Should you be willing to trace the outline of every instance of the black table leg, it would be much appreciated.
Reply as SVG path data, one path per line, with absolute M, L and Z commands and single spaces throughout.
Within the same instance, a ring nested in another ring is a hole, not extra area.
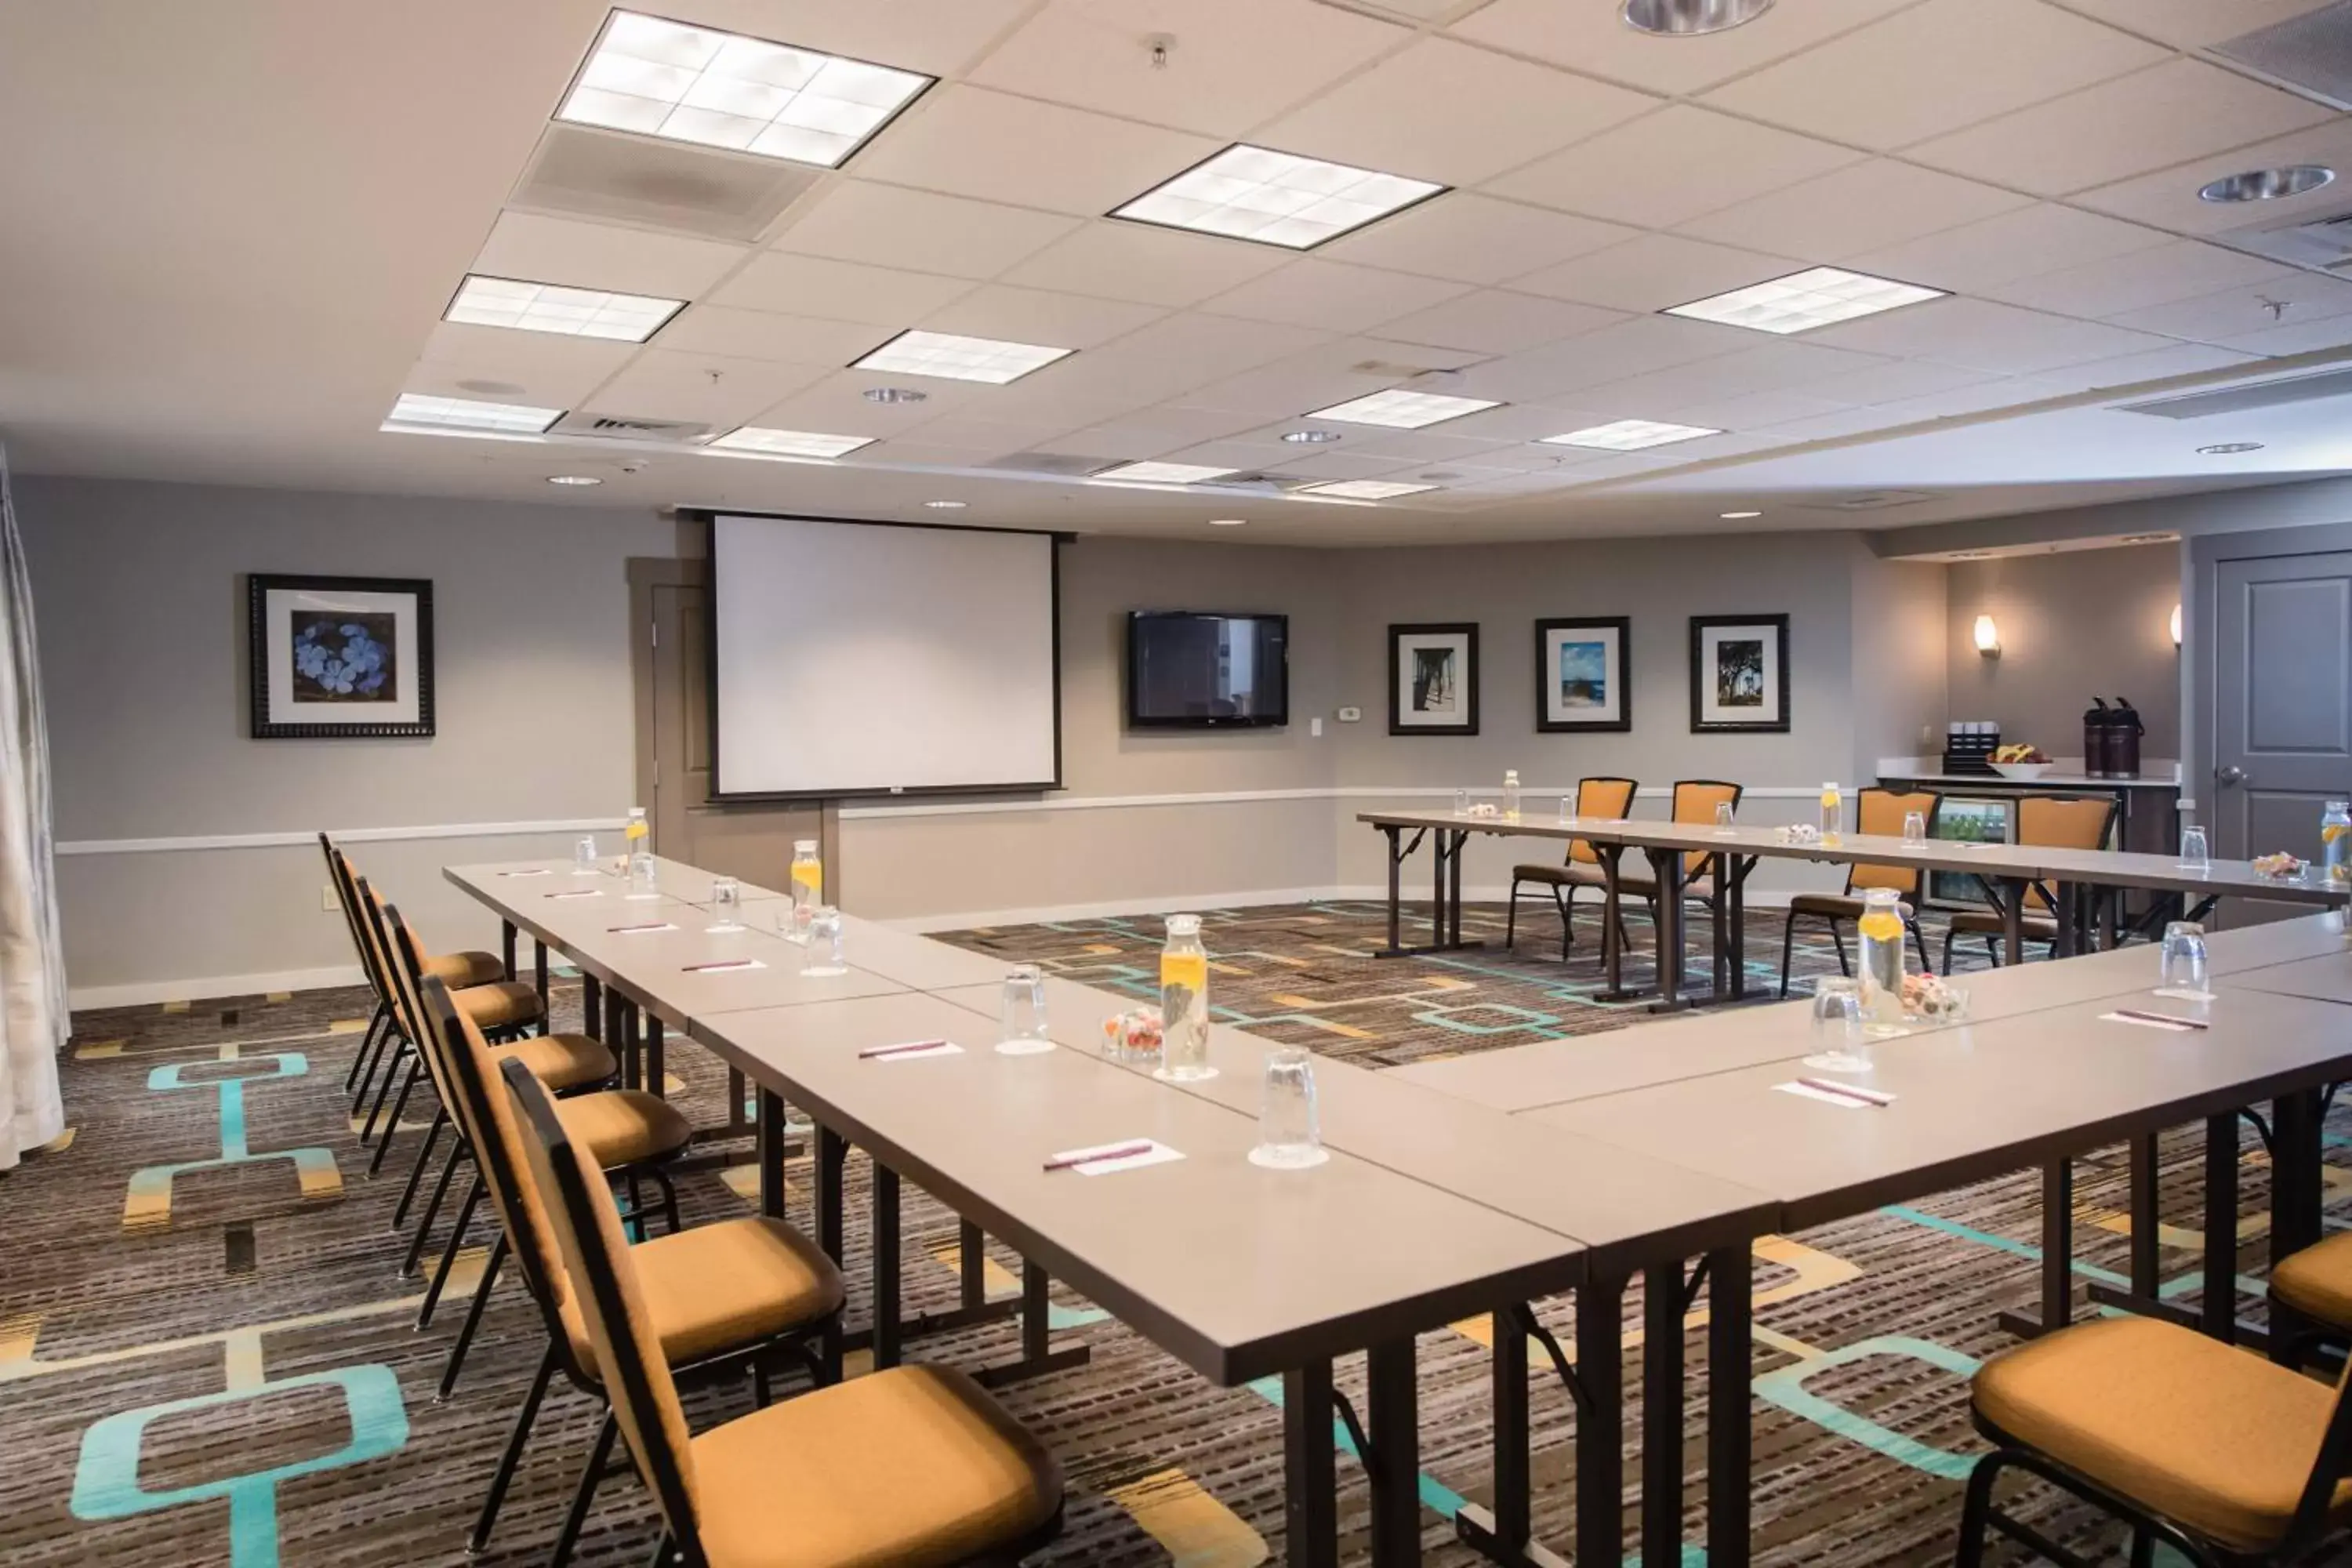
M 985 1238 L 981 1227 L 968 1219 L 960 1223 L 960 1305 L 966 1310 L 979 1309 L 986 1304 L 985 1276 Z
M 1750 1547 L 1752 1252 L 1747 1244 L 1715 1250 L 1707 1258 L 1710 1300 L 1707 1465 L 1708 1468 L 1707 1559 L 1710 1568 L 1747 1568 Z
M 656 1097 L 667 1099 L 667 1086 L 665 1026 L 661 1017 L 648 1010 L 645 1016 L 644 1072 L 646 1080 L 645 1088 Z
M 1729 910 L 1729 931 L 1727 946 L 1730 970 L 1730 994 L 1735 999 L 1744 999 L 1748 991 L 1745 962 L 1746 941 L 1744 889 L 1746 881 L 1759 862 L 1757 857 L 1738 857 L 1727 855 L 1721 858 L 1725 868 L 1731 878 L 1728 889 Z
M 2205 1206 L 2201 1327 L 2204 1332 L 2229 1343 L 2235 1340 L 2238 1205 L 2239 1117 L 2233 1112 L 2207 1119 L 2204 1170 Z
M 1470 836 L 1466 831 L 1449 835 L 1452 841 L 1448 859 L 1448 928 L 1444 940 L 1449 947 L 1457 948 L 1465 945 L 1462 937 L 1463 869 L 1466 847 Z
M 818 1245 L 838 1264 L 844 1258 L 844 1215 L 843 1185 L 847 1152 L 846 1142 L 830 1129 L 819 1125 L 816 1131 L 816 1147 L 813 1175 L 814 1220 Z M 821 1355 L 827 1371 L 827 1382 L 837 1383 L 841 1375 L 843 1346 L 839 1315 L 835 1314 L 824 1332 Z
M 1385 838 L 1388 862 L 1388 951 L 1391 953 L 1402 952 L 1401 929 L 1401 868 L 1405 852 L 1402 844 L 1402 828 L 1391 826 L 1381 830 Z
M 623 1074 L 625 1087 L 641 1089 L 645 1087 L 640 1008 L 633 998 L 620 1002 Z
M 503 978 L 511 981 L 516 977 L 517 969 L 518 928 L 511 921 L 501 921 Z
M 1337 1568 L 1336 1449 L 1333 1438 L 1333 1388 L 1330 1364 L 1325 1361 L 1284 1373 L 1284 1436 L 1286 1484 L 1286 1562 L 1292 1568 Z
M 2066 1326 L 2072 1321 L 2073 1272 L 2072 1267 L 2074 1182 L 2070 1160 L 2061 1159 L 2044 1167 L 2040 1313 L 2037 1319 L 2005 1311 L 1997 1318 L 2000 1328 L 2020 1338 L 2032 1339 Z
M 604 1037 L 603 987 L 596 979 L 583 973 L 583 1031 L 592 1037 Z
M 783 1173 L 785 1160 L 785 1104 L 781 1097 L 763 1089 L 759 1092 L 757 1117 L 757 1152 L 759 1174 L 760 1212 L 766 1216 L 782 1218 L 786 1216 L 785 1185 Z
M 2080 950 L 2078 939 L 2081 916 L 2080 889 L 2074 883 L 2061 882 L 2054 886 L 2055 940 L 2053 945 L 2053 957 L 2073 957 Z
M 1641 1561 L 1643 1568 L 1680 1568 L 1684 1479 L 1684 1272 L 1680 1260 L 1651 1266 L 1644 1273 Z
M 1494 1439 L 1493 1508 L 1465 1503 L 1455 1516 L 1456 1537 L 1490 1561 L 1512 1568 L 1567 1568 L 1566 1561 L 1532 1539 L 1528 1378 L 1530 1310 L 1522 1303 L 1495 1310 L 1491 1318 Z
M 534 939 L 535 989 L 540 1005 L 540 1030 L 542 1035 L 551 1032 L 549 1011 L 550 971 L 548 945 L 543 940 Z
M 1578 1378 L 1587 1395 L 1579 1409 L 1576 1435 L 1576 1563 L 1615 1568 L 1623 1555 L 1623 1405 L 1622 1302 L 1627 1280 L 1622 1277 L 1591 1279 L 1579 1291 L 1576 1333 Z
M 1375 1568 L 1411 1568 L 1420 1561 L 1421 1537 L 1415 1342 L 1408 1339 L 1371 1347 L 1367 1355 L 1369 1434 L 1370 1451 L 1362 1457 L 1370 1476 L 1372 1507 L 1371 1561 Z
M 2134 1137 L 2129 1143 L 2129 1208 L 2131 1229 L 2129 1273 L 2133 1293 L 2146 1299 L 2157 1299 L 2160 1283 L 2158 1178 L 2158 1136 L 2151 1132 Z
M 872 1365 L 877 1371 L 898 1365 L 900 1359 L 900 1288 L 901 1260 L 899 1182 L 896 1173 L 877 1162 L 872 1164 L 871 1208 L 872 1289 Z
M 1601 912 L 1603 957 L 1606 985 L 1600 997 L 1610 1002 L 1628 1000 L 1633 996 L 1622 983 L 1623 943 L 1620 925 L 1621 865 L 1624 846 L 1595 844 L 1591 847 L 1602 870 L 1604 880 Z
M 2014 965 L 2023 962 L 2022 914 L 2028 884 L 2023 879 L 2002 879 L 2006 898 L 2002 900 L 2003 944 L 2003 964 Z
M 2321 1126 L 2316 1090 L 2284 1095 L 2273 1101 L 2272 1266 L 2319 1240 L 2322 1227 L 2320 1195 Z
M 1657 895 L 1656 929 L 1658 1000 L 1652 1005 L 1652 1012 L 1675 1011 L 1685 1005 L 1680 993 L 1684 961 L 1683 901 L 1685 880 L 1684 850 L 1652 848 L 1646 852 L 1653 868 Z

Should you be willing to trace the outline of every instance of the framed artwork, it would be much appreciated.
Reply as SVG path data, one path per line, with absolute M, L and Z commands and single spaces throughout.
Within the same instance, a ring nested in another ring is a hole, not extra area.
M 1536 624 L 1538 687 L 1537 728 L 1539 732 L 1628 731 L 1633 727 L 1629 667 L 1630 621 L 1626 616 L 1538 620 Z
M 1789 616 L 1784 615 L 1693 616 L 1690 621 L 1690 680 L 1691 728 L 1694 732 L 1751 732 L 1789 731 Z
M 256 739 L 425 737 L 434 735 L 432 584 L 425 580 L 255 574 L 248 576 L 250 733 Z
M 1390 734 L 1475 736 L 1478 731 L 1478 626 L 1475 624 L 1417 624 L 1389 626 Z

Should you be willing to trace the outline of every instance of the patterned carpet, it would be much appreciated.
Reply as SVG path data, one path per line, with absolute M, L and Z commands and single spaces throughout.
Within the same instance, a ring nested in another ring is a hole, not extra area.
M 71 1131 L 0 1183 L 0 1562 L 213 1565 L 457 1563 L 486 1478 L 541 1348 L 537 1320 L 511 1277 L 499 1289 L 456 1396 L 436 1404 L 434 1389 L 464 1292 L 422 1333 L 388 1223 L 417 1132 L 403 1132 L 381 1177 L 368 1178 L 341 1089 L 365 1015 L 357 992 L 191 1002 L 82 1015 L 64 1073 Z M 1853 1565 L 1948 1563 L 1969 1457 L 1965 1376 L 2006 1342 L 1990 1320 L 2033 1299 L 2039 1186 L 2020 1176 L 1759 1245 L 1755 1520 L 1759 1563 Z M 1077 1298 L 1056 1291 L 1057 1337 L 1091 1347 L 1089 1367 L 1015 1385 L 1003 1397 L 1064 1460 L 1072 1482 L 1066 1530 L 1040 1563 L 1244 1568 L 1282 1549 L 1279 1391 L 1213 1389 Z M 1517 954 L 1500 951 L 1501 910 L 1466 911 L 1486 949 L 1441 959 L 1372 962 L 1384 918 L 1376 905 L 1325 904 L 1212 912 L 1204 921 L 1220 1015 L 1327 1053 L 1380 1065 L 1618 1027 L 1643 1015 L 1600 1003 L 1595 930 L 1559 964 L 1556 920 L 1523 921 Z M 1423 1487 L 1432 1563 L 1477 1562 L 1451 1538 L 1450 1511 L 1487 1486 L 1486 1324 L 1477 1320 L 1423 1338 Z M 543 1562 L 592 1434 L 596 1412 L 562 1390 L 551 1400 L 485 1563 Z M 1159 921 L 1139 918 L 961 933 L 953 940 L 1111 988 L 1149 994 Z M 1534 1388 L 1538 1528 L 1557 1547 L 1570 1542 L 1570 1410 L 1556 1382 Z M 2120 1152 L 2078 1167 L 2080 1272 L 2115 1279 L 2126 1252 Z M 906 1220 L 908 1306 L 951 1307 L 956 1291 L 954 1218 L 909 1189 Z M 633 1479 L 607 1485 L 576 1560 L 597 1568 L 647 1560 L 653 1512 Z M 690 1047 L 671 1053 L 675 1097 L 704 1125 L 724 1119 L 724 1074 Z M 914 1342 L 916 1355 L 974 1368 L 1016 1352 L 1009 1322 Z M 2201 1139 L 2185 1133 L 2165 1143 L 2165 1212 L 2194 1221 Z M 2094 1515 L 2042 1499 L 2043 1525 L 2103 1560 L 2122 1561 L 2120 1542 Z M 682 1184 L 689 1217 L 742 1212 L 741 1168 Z M 2267 1167 L 2249 1139 L 2242 1267 L 2260 1268 Z M 2198 1233 L 2167 1227 L 2168 1297 L 2196 1300 Z M 1759 981 L 1776 979 L 1780 922 L 1754 914 L 1748 950 Z M 1361 1476 L 1342 1458 L 1342 1521 L 1351 1558 L 1360 1554 Z M 698 1425 L 750 1408 L 746 1391 L 729 1386 L 691 1396 Z M 1799 943 L 1800 975 L 1835 968 L 1826 944 Z M 851 1236 L 863 1237 L 863 1162 L 851 1162 Z M 853 1247 L 851 1323 L 862 1323 L 866 1260 Z M 1018 1260 L 994 1250 L 993 1287 L 1012 1291 Z M 557 986 L 559 1027 L 577 1020 L 577 985 Z M 806 1219 L 806 1165 L 788 1171 L 795 1215 Z M 1635 920 L 1633 978 L 1646 976 L 1650 932 Z M 1565 1338 L 1573 1313 L 1556 1301 L 1539 1312 Z M 459 1284 L 481 1263 L 480 1235 L 460 1261 Z M 1685 1538 L 1702 1538 L 1696 1495 Z M 1703 1479 L 1703 1445 L 1685 1462 Z

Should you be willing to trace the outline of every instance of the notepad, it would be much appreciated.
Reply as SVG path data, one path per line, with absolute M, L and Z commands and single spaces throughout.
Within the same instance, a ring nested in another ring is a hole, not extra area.
M 1847 1110 L 1884 1109 L 1892 1104 L 1895 1097 L 1880 1091 L 1835 1089 L 1800 1080 L 1791 1080 L 1772 1086 L 1776 1090 Z
M 1083 1175 L 1093 1176 L 1121 1172 L 1183 1159 L 1184 1155 L 1179 1151 L 1152 1140 L 1133 1138 L 1066 1152 L 1052 1156 L 1050 1163 Z M 1101 1158 L 1087 1158 L 1099 1150 Z M 1132 1149 L 1137 1152 L 1125 1153 L 1119 1152 Z
M 963 1047 L 954 1042 L 944 1040 L 908 1042 L 866 1048 L 858 1053 L 860 1059 L 888 1062 L 928 1059 L 963 1053 Z

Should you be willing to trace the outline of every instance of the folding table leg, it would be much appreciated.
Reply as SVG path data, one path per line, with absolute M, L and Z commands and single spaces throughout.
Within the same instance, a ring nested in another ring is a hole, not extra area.
M 667 1086 L 665 1026 L 658 1015 L 646 1011 L 644 1024 L 644 1069 L 646 1089 L 657 1098 L 667 1099 Z
M 1683 850 L 1648 850 L 1658 897 L 1655 933 L 1658 1000 L 1650 1006 L 1653 1012 L 1675 1011 L 1685 1005 L 1681 994 L 1683 961 L 1683 893 L 1685 879 Z
M 1684 1272 L 1679 1259 L 1649 1267 L 1644 1273 L 1641 1561 L 1644 1568 L 1678 1568 L 1682 1559 L 1682 1521 L 1684 1484 Z
M 2278 1098 L 2273 1103 L 2273 1131 L 2272 1263 L 2274 1267 L 2285 1258 L 2320 1240 L 2322 1224 L 2320 1198 L 2321 1125 L 2316 1091 L 2301 1091 Z
M 1748 1568 L 1750 1538 L 1752 1252 L 1746 1243 L 1716 1250 L 1707 1257 L 1710 1318 L 1708 1326 L 1707 1561 L 1710 1568 Z
M 1333 1440 L 1333 1391 L 1330 1363 L 1320 1362 L 1284 1373 L 1284 1435 L 1286 1485 L 1286 1561 L 1290 1568 L 1337 1568 L 1336 1447 Z
M 2129 1270 L 2132 1292 L 2144 1299 L 2156 1300 L 2160 1283 L 2158 1178 L 2158 1137 L 2152 1132 L 2136 1136 L 2129 1143 L 2129 1206 L 2131 1231 Z
M 511 921 L 502 921 L 502 951 L 503 978 L 509 981 L 515 978 L 517 967 L 518 929 Z
M 899 1183 L 897 1173 L 877 1162 L 873 1164 L 870 1201 L 873 1289 L 872 1365 L 878 1371 L 898 1365 L 900 1360 L 900 1279 L 901 1260 Z
M 845 1139 L 822 1124 L 818 1125 L 813 1181 L 816 1239 L 821 1248 L 838 1264 L 844 1258 L 844 1221 L 843 1184 L 847 1150 Z M 837 1313 L 824 1331 L 820 1353 L 826 1369 L 828 1383 L 838 1383 L 841 1374 L 842 1334 Z
M 2204 1172 L 2205 1205 L 2201 1328 L 2208 1334 L 2229 1343 L 2234 1340 L 2236 1322 L 2235 1277 L 2237 1270 L 2239 1118 L 2234 1112 L 2207 1119 Z
M 595 977 L 583 973 L 583 1031 L 592 1037 L 604 1037 L 604 1011 L 602 1004 L 603 987 Z
M 548 945 L 543 940 L 534 939 L 535 988 L 540 1005 L 540 1028 L 542 1035 L 551 1033 L 549 1008 L 550 969 Z
M 1370 1452 L 1362 1456 L 1370 1475 L 1372 1505 L 1371 1559 L 1374 1568 L 1410 1568 L 1420 1562 L 1421 1525 L 1415 1342 L 1408 1339 L 1371 1347 L 1367 1355 Z
M 2023 879 L 2001 879 L 2007 897 L 2002 900 L 2003 948 L 2002 963 L 2012 966 L 2023 962 L 2022 908 L 2028 884 Z
M 985 1237 L 981 1226 L 971 1221 L 961 1221 L 959 1237 L 960 1305 L 968 1310 L 986 1306 L 985 1276 Z
M 769 1217 L 786 1217 L 785 1184 L 783 1174 L 785 1161 L 785 1105 L 782 1097 L 763 1089 L 759 1091 L 757 1109 L 757 1147 L 760 1213 Z
M 1579 1409 L 1576 1434 L 1576 1563 L 1615 1566 L 1622 1561 L 1623 1538 L 1623 1405 L 1622 1303 L 1627 1279 L 1621 1277 L 1593 1277 L 1579 1291 L 1576 1331 L 1578 1379 L 1587 1395 Z
M 2038 1318 L 2008 1311 L 1998 1315 L 1999 1327 L 2019 1338 L 2032 1339 L 2067 1326 L 2072 1320 L 2073 1272 L 2073 1175 L 2070 1159 L 2061 1159 L 2043 1167 L 2041 1305 Z

